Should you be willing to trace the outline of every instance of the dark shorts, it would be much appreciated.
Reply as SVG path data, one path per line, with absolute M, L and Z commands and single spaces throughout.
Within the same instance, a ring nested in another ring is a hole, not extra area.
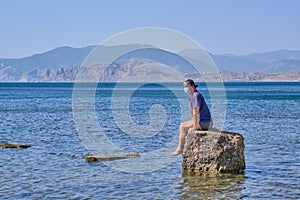
M 212 128 L 213 126 L 213 121 L 212 120 L 209 122 L 201 122 L 199 123 L 203 131 L 204 130 L 208 130 Z

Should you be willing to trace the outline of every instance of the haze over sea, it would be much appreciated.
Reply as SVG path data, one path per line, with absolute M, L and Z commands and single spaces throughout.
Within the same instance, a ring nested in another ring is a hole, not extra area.
M 0 199 L 47 199 L 51 198 L 66 199 L 198 199 L 204 198 L 219 199 L 223 198 L 238 199 L 300 199 L 300 126 L 300 83 L 225 83 L 227 115 L 224 129 L 242 134 L 245 138 L 245 150 L 246 168 L 243 174 L 212 177 L 200 176 L 193 176 L 182 174 L 181 167 L 181 157 L 174 163 L 157 171 L 145 173 L 125 173 L 111 168 L 102 163 L 87 163 L 82 157 L 89 153 L 80 139 L 75 127 L 72 110 L 72 99 L 73 83 L 0 83 L 0 143 L 23 143 L 33 145 L 27 149 L 0 149 Z M 110 83 L 100 83 L 97 88 L 96 99 L 96 111 L 101 125 L 107 133 L 107 137 L 126 151 L 136 151 L 143 152 L 161 148 L 178 133 L 180 119 L 177 100 L 168 89 L 156 84 L 148 84 L 138 89 L 131 98 L 130 105 L 133 120 L 141 124 L 149 123 L 148 110 L 153 103 L 158 103 L 164 106 L 169 116 L 161 135 L 154 136 L 152 139 L 131 141 L 114 123 L 110 110 L 110 102 L 114 84 Z M 200 84 L 200 90 L 204 95 L 207 101 L 210 102 L 209 92 L 204 84 Z M 182 90 L 182 83 L 169 83 L 177 90 Z M 124 84 L 124 90 L 131 88 L 132 84 Z

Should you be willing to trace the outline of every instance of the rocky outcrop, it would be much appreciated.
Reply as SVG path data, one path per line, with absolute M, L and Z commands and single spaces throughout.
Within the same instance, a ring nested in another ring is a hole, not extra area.
M 237 133 L 228 132 L 224 131 L 218 131 L 193 131 L 189 132 L 186 138 L 182 156 L 182 167 L 183 171 L 188 172 L 205 172 L 222 173 L 241 172 L 245 169 L 244 148 L 244 140 L 243 136 Z
M 151 82 L 155 81 L 158 82 L 164 81 L 169 82 L 178 82 L 179 77 L 175 77 L 171 74 L 162 73 L 149 64 L 152 62 L 148 61 L 149 66 L 142 64 L 147 64 L 146 60 L 138 61 L 132 59 L 121 64 L 112 64 L 102 73 L 100 64 L 98 69 L 94 72 L 92 72 L 93 76 L 97 73 L 103 75 L 99 81 L 104 82 L 117 82 L 123 78 L 121 77 L 130 77 L 130 80 L 139 80 Z M 74 82 L 80 70 L 80 67 L 60 68 L 56 69 L 40 68 L 32 69 L 22 73 L 18 72 L 16 68 L 9 66 L 0 69 L 0 82 Z M 220 72 L 223 82 L 277 82 L 275 81 L 284 82 L 300 82 L 300 70 L 295 70 L 293 71 L 267 74 L 256 72 Z M 205 82 L 216 81 L 214 78 L 215 74 L 203 73 L 206 77 L 202 77 L 197 73 L 193 74 L 183 74 L 187 78 L 191 78 L 198 82 Z M 142 70 L 132 70 L 136 66 L 143 66 Z M 208 77 L 212 77 L 212 80 L 209 80 Z M 157 65 L 158 68 L 162 66 Z
M 31 145 L 21 144 L 13 144 L 3 143 L 5 144 L 0 144 L 0 148 L 20 148 L 25 149 L 31 147 Z
M 94 162 L 107 161 L 111 161 L 120 159 L 135 158 L 139 158 L 140 156 L 141 155 L 137 152 L 133 152 L 125 155 L 87 155 L 84 157 L 87 162 Z

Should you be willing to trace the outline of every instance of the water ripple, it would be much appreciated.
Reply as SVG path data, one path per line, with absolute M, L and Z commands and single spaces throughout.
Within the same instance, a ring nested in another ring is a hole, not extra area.
M 19 143 L 25 143 L 33 146 L 28 149 L 0 149 L 0 199 L 138 199 L 254 199 L 258 198 L 267 199 L 300 199 L 300 160 L 300 130 L 299 85 L 291 84 L 269 84 L 257 83 L 254 88 L 251 84 L 226 84 L 227 97 L 227 108 L 226 129 L 242 133 L 245 138 L 246 171 L 242 175 L 228 175 L 211 177 L 182 174 L 181 169 L 181 157 L 175 163 L 153 173 L 137 174 L 131 174 L 113 170 L 102 163 L 86 163 L 82 157 L 88 153 L 76 132 L 72 114 L 72 84 L 19 85 L 0 84 L 0 92 L 0 142 Z M 172 138 L 173 134 L 178 134 L 179 122 L 176 117 L 178 112 L 175 107 L 169 106 L 167 110 L 170 118 L 164 130 L 166 135 L 148 141 L 142 139 L 136 140 L 131 137 L 120 139 L 116 133 L 120 130 L 111 124 L 112 117 L 103 103 L 97 102 L 97 112 L 103 114 L 104 118 L 100 119 L 100 124 L 107 132 L 108 136 L 127 151 L 135 150 L 144 151 L 159 148 Z M 102 94 L 98 97 L 107 102 L 112 86 L 106 84 L 104 90 L 98 89 Z M 169 98 L 157 98 L 151 99 L 151 87 L 143 92 L 149 93 L 143 104 L 147 104 L 147 100 L 167 103 Z M 134 120 L 138 120 L 141 113 L 143 113 L 140 102 L 138 107 L 132 106 Z M 144 117 L 140 123 L 147 124 L 148 117 Z M 275 97 L 279 92 L 281 96 Z

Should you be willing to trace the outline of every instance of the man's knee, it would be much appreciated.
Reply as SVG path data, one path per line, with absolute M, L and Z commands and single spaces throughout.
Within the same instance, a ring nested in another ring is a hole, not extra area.
M 180 129 L 182 129 L 186 128 L 186 124 L 184 122 L 180 124 Z
M 185 129 L 183 130 L 188 129 L 191 127 L 191 123 L 188 121 L 186 122 L 184 122 L 180 124 L 180 129 Z

